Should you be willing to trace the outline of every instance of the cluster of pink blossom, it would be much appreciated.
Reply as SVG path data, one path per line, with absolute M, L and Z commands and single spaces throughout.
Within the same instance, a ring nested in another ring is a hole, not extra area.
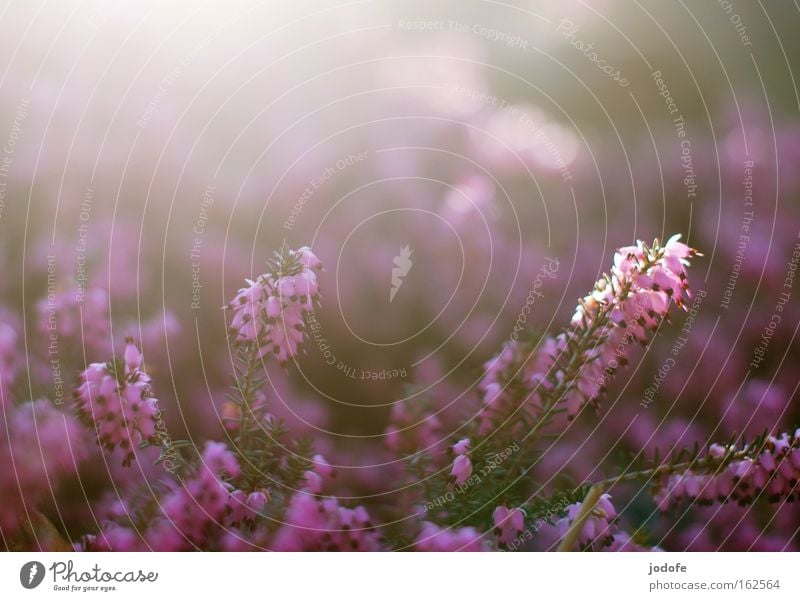
M 493 513 L 493 520 L 495 527 L 495 532 L 501 545 L 509 545 L 517 538 L 519 534 L 525 530 L 525 512 L 520 508 L 510 509 L 504 506 L 498 506 Z
M 628 351 L 633 342 L 645 343 L 667 314 L 671 301 L 681 308 L 691 296 L 686 268 L 697 251 L 680 242 L 678 235 L 671 237 L 662 247 L 657 240 L 651 248 L 639 240 L 635 246 L 620 248 L 615 254 L 612 271 L 597 282 L 592 292 L 580 301 L 569 327 L 555 338 L 547 338 L 534 351 L 526 351 L 525 345 L 515 341 L 505 345 L 500 354 L 485 365 L 485 374 L 480 384 L 485 404 L 482 427 L 485 432 L 509 402 L 523 398 L 528 410 L 535 412 L 543 407 L 545 396 L 564 383 L 561 394 L 569 417 L 574 417 L 586 403 L 596 404 L 616 370 L 627 362 Z
M 335 470 L 322 455 L 316 454 L 311 458 L 312 467 L 304 473 L 305 483 L 304 490 L 312 494 L 320 494 L 325 486 L 335 475 Z
M 341 505 L 336 497 L 319 495 L 335 474 L 333 467 L 320 454 L 311 458 L 312 467 L 304 473 L 305 485 L 290 499 L 283 523 L 269 542 L 269 548 L 278 551 L 377 551 L 383 548 L 379 535 L 366 509 L 362 506 L 350 508 Z
M 515 408 L 515 399 L 525 399 L 526 409 L 533 412 L 541 410 L 541 397 L 553 388 L 553 384 L 548 376 L 553 368 L 555 359 L 563 349 L 563 336 L 556 338 L 545 338 L 534 352 L 522 342 L 514 341 L 505 344 L 501 352 L 484 365 L 484 374 L 479 386 L 483 394 L 484 404 L 479 416 L 480 422 L 479 430 L 482 435 L 490 434 L 493 427 L 497 427 Z
M 602 494 L 582 525 L 576 544 L 579 549 L 590 549 L 597 550 L 613 545 L 616 528 L 617 513 L 610 500 L 610 495 Z M 566 510 L 566 516 L 557 521 L 557 526 L 562 539 L 565 537 L 571 526 L 578 519 L 582 506 L 581 501 L 568 506 Z
M 10 395 L 10 389 L 16 375 L 18 366 L 17 345 L 17 336 L 15 328 L 6 322 L 5 315 L 0 314 L 0 407 L 11 402 Z
M 204 549 L 234 550 L 239 540 L 243 545 L 249 537 L 237 529 L 252 523 L 256 514 L 262 511 L 266 500 L 265 493 L 258 491 L 248 494 L 233 487 L 227 480 L 239 476 L 240 468 L 237 459 L 224 443 L 208 441 L 202 453 L 199 466 L 188 478 L 169 484 L 169 489 L 157 499 L 156 515 L 145 524 L 121 525 L 119 518 L 133 519 L 123 507 L 116 521 L 107 523 L 99 534 L 85 537 L 81 547 L 85 550 L 106 551 L 134 551 L 143 550 L 174 551 Z
M 101 288 L 91 288 L 84 291 L 76 287 L 68 287 L 51 293 L 39 301 L 37 308 L 39 329 L 43 333 L 49 334 L 56 333 L 65 340 L 70 340 L 91 352 L 104 351 L 109 345 L 109 294 Z
M 282 365 L 296 355 L 304 339 L 306 314 L 313 311 L 320 295 L 317 274 L 322 268 L 321 262 L 307 246 L 295 251 L 288 250 L 274 271 L 262 274 L 254 280 L 247 279 L 248 285 L 240 290 L 228 307 L 234 312 L 230 327 L 239 343 L 256 343 L 260 349 L 259 357 L 272 353 Z
M 424 449 L 430 449 L 437 446 L 442 437 L 442 422 L 437 416 L 430 413 L 424 402 L 409 402 L 405 401 L 393 404 L 391 411 L 389 423 L 385 435 L 385 442 L 388 449 L 397 454 L 411 454 Z
M 424 522 L 421 531 L 415 540 L 414 547 L 415 551 L 430 552 L 451 552 L 456 551 L 473 552 L 491 551 L 491 543 L 476 529 L 472 527 L 451 528 L 441 527 L 429 522 Z
M 0 534 L 6 539 L 20 529 L 31 513 L 35 512 L 39 503 L 54 493 L 59 481 L 76 473 L 78 465 L 87 455 L 87 447 L 83 429 L 74 418 L 60 411 L 48 400 L 39 400 L 15 406 L 8 404 L 3 410 L 5 417 L 0 424 L 0 488 L 3 492 L 0 507 Z
M 116 360 L 106 363 L 92 363 L 81 375 L 81 382 L 74 394 L 78 414 L 87 425 L 95 430 L 100 445 L 110 452 L 119 446 L 123 452 L 123 465 L 130 465 L 135 456 L 135 449 L 142 442 L 157 443 L 156 430 L 160 417 L 157 399 L 152 396 L 150 378 L 143 369 L 143 356 L 132 340 L 128 338 L 122 361 Z
M 777 437 L 769 436 L 755 448 L 746 446 L 739 450 L 727 448 L 718 444 L 710 445 L 708 453 L 709 463 L 712 467 L 704 473 L 694 470 L 670 474 L 658 486 L 655 497 L 660 509 L 666 511 L 682 502 L 696 503 L 706 505 L 715 502 L 725 503 L 732 500 L 741 505 L 748 505 L 761 496 L 771 502 L 792 501 L 798 498 L 798 483 L 800 479 L 800 428 L 794 434 L 784 433 Z M 720 465 L 714 461 L 725 462 L 732 452 L 737 458 Z
M 382 549 L 380 538 L 366 509 L 362 505 L 352 509 L 340 505 L 336 497 L 318 497 L 305 491 L 301 491 L 294 495 L 289 503 L 284 522 L 271 541 L 270 548 L 277 551 L 378 551 Z
M 460 485 L 467 481 L 472 474 L 473 468 L 471 460 L 469 456 L 470 444 L 470 440 L 465 438 L 452 445 L 452 449 L 455 455 L 451 470 L 451 475 L 455 480 L 455 485 Z

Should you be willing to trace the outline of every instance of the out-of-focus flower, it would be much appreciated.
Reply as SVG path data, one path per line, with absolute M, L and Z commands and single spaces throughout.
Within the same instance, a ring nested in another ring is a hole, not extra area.
M 591 548 L 597 550 L 612 544 L 614 540 L 613 536 L 616 529 L 615 523 L 617 513 L 610 500 L 610 495 L 603 493 L 585 520 L 581 529 L 577 542 L 578 548 Z M 566 535 L 570 527 L 576 520 L 581 510 L 582 503 L 578 502 L 568 506 L 566 516 L 557 521 L 557 525 L 562 538 Z
M 15 330 L 9 322 L 8 324 L 0 313 L 0 409 L 6 404 L 11 402 L 10 395 L 10 389 L 16 375 L 18 366 L 17 349 L 17 335 Z
M 706 505 L 716 502 L 723 503 L 733 500 L 744 507 L 760 497 L 771 502 L 792 501 L 798 497 L 798 482 L 800 478 L 800 428 L 793 434 L 783 433 L 776 437 L 770 436 L 757 446 L 744 446 L 739 449 L 731 449 L 715 443 L 709 447 L 707 462 L 708 468 L 703 472 L 698 468 L 670 474 L 658 484 L 654 499 L 663 512 L 682 502 Z
M 451 447 L 455 455 L 467 455 L 470 449 L 471 441 L 467 438 L 465 438 L 460 440 Z
M 37 306 L 39 331 L 47 335 L 55 333 L 65 341 L 70 341 L 79 348 L 84 348 L 89 352 L 101 352 L 109 348 L 109 300 L 107 292 L 100 288 L 92 288 L 85 290 L 75 287 L 69 287 L 54 292 L 41 299 Z
M 430 522 L 424 522 L 421 532 L 417 537 L 414 546 L 415 550 L 426 552 L 451 552 L 455 551 L 474 552 L 487 551 L 491 550 L 490 543 L 483 537 L 479 531 L 472 527 L 454 528 L 442 528 Z
M 336 498 L 321 499 L 304 492 L 299 492 L 291 499 L 286 513 L 285 522 L 277 532 L 269 545 L 270 549 L 278 551 L 377 551 L 381 550 L 380 538 L 366 509 L 361 506 L 352 509 L 341 506 Z
M 526 513 L 520 508 L 510 509 L 504 506 L 498 506 L 493 513 L 493 520 L 495 527 L 495 532 L 500 543 L 504 545 L 510 544 L 525 528 L 524 518 Z
M 385 436 L 386 446 L 392 451 L 396 453 L 412 454 L 417 451 L 436 447 L 441 440 L 442 430 L 442 423 L 438 416 L 431 413 L 431 408 L 426 401 L 416 402 L 407 401 L 397 402 L 392 406 L 389 423 Z
M 455 479 L 455 483 L 459 485 L 463 484 L 472 475 L 472 464 L 470 458 L 466 455 L 457 455 L 454 460 L 452 465 L 451 474 Z
M 85 432 L 75 418 L 61 412 L 48 400 L 38 400 L 17 406 L 8 404 L 4 409 L 6 418 L 0 421 L 0 488 L 3 492 L 3 501 L 0 505 L 0 530 L 6 538 L 17 532 L 25 521 L 26 512 L 32 513 L 40 502 L 51 497 L 59 481 L 76 473 L 78 465 L 88 455 Z

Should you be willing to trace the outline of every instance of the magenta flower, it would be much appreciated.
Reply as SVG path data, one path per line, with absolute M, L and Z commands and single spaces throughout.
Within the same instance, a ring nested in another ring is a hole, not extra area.
M 284 524 L 277 532 L 269 545 L 272 550 L 281 551 L 377 551 L 382 549 L 379 536 L 366 509 L 360 506 L 352 509 L 341 506 L 335 497 L 320 499 L 304 492 L 298 492 L 291 500 L 288 507 Z
M 457 455 L 454 460 L 452 465 L 451 474 L 454 477 L 456 485 L 460 485 L 467 481 L 472 474 L 473 467 L 470 458 L 466 455 Z
M 621 248 L 616 252 L 611 272 L 596 283 L 593 291 L 579 302 L 569 327 L 556 337 L 545 339 L 533 352 L 517 341 L 506 344 L 500 354 L 485 365 L 485 374 L 479 386 L 485 396 L 481 430 L 487 433 L 493 423 L 509 412 L 507 405 L 517 399 L 524 399 L 528 411 L 537 414 L 556 402 L 563 402 L 570 418 L 574 417 L 586 403 L 596 405 L 617 369 L 627 363 L 627 355 L 634 342 L 647 343 L 652 333 L 666 316 L 671 302 L 682 308 L 691 296 L 686 270 L 690 259 L 699 253 L 682 243 L 676 234 L 662 246 L 656 241 L 651 248 L 640 241 L 634 246 Z
M 525 512 L 520 508 L 510 509 L 504 506 L 498 506 L 493 513 L 493 520 L 495 527 L 495 532 L 501 545 L 508 545 L 517 537 L 519 533 L 525 530 Z
M 615 524 L 617 513 L 610 500 L 610 495 L 603 494 L 585 520 L 576 543 L 581 549 L 588 548 L 595 548 L 599 549 L 611 545 L 614 540 Z M 557 525 L 562 538 L 566 535 L 573 522 L 578 518 L 582 505 L 581 501 L 568 506 L 566 516 L 557 521 Z
M 798 497 L 798 482 L 800 478 L 800 428 L 793 435 L 788 433 L 768 437 L 757 445 L 746 445 L 738 449 L 715 444 L 710 446 L 707 457 L 696 461 L 696 467 L 668 475 L 659 481 L 654 497 L 660 509 L 666 511 L 682 502 L 704 505 L 734 501 L 745 507 L 761 496 L 770 502 L 793 501 Z
M 149 376 L 143 371 L 142 356 L 132 340 L 127 339 L 123 360 L 104 363 L 92 363 L 81 375 L 81 383 L 74 394 L 79 417 L 96 432 L 99 444 L 111 453 L 119 446 L 123 451 L 123 465 L 129 466 L 135 457 L 135 448 L 141 443 L 157 444 L 156 429 L 160 416 L 157 399 L 153 397 Z
M 3 408 L 5 418 L 0 420 L 0 488 L 3 492 L 3 501 L 0 505 L 0 528 L 6 541 L 21 529 L 24 521 L 19 517 L 33 512 L 41 502 L 50 499 L 59 482 L 76 474 L 79 463 L 87 457 L 88 453 L 85 431 L 74 417 L 60 412 L 49 400 L 39 400 L 15 406 L 10 404 Z
M 489 542 L 483 538 L 480 532 L 473 527 L 453 528 L 442 528 L 430 522 L 424 522 L 422 529 L 416 539 L 414 546 L 415 550 L 426 552 L 451 552 L 455 551 L 476 552 L 491 550 Z
M 282 365 L 296 355 L 304 339 L 306 315 L 313 310 L 320 297 L 317 274 L 322 268 L 320 261 L 306 246 L 296 251 L 284 251 L 276 260 L 271 262 L 272 271 L 262 274 L 254 280 L 246 279 L 247 286 L 241 289 L 228 306 L 234 312 L 230 327 L 238 343 L 257 343 L 260 357 L 272 353 Z

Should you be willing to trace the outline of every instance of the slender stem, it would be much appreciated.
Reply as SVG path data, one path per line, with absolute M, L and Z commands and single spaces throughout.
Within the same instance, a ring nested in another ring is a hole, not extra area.
M 566 534 L 557 548 L 557 552 L 568 552 L 573 550 L 579 539 L 583 526 L 599 500 L 605 488 L 600 484 L 596 484 L 589 490 L 582 503 L 578 514 L 576 518 L 570 526 Z
M 745 449 L 718 458 L 708 455 L 704 457 L 674 464 L 666 464 L 650 468 L 625 473 L 597 482 L 596 485 L 610 488 L 619 482 L 646 479 L 651 479 L 686 471 L 690 469 L 701 469 L 707 471 L 713 468 L 715 472 L 728 465 L 733 461 L 749 458 L 753 454 L 753 449 Z
M 553 412 L 561 399 L 577 376 L 577 371 L 580 366 L 580 361 L 589 344 L 594 338 L 596 331 L 607 324 L 608 309 L 604 309 L 576 341 L 577 351 L 571 355 L 563 377 L 552 391 L 547 395 L 544 410 L 530 430 L 523 436 L 523 441 L 534 440 L 541 429 L 550 423 Z M 519 453 L 510 466 L 509 473 L 513 478 L 521 462 L 523 454 Z
M 242 402 L 240 408 L 240 420 L 238 432 L 238 453 L 244 457 L 249 447 L 250 439 L 250 419 L 253 411 L 252 406 L 253 396 L 254 392 L 253 387 L 253 382 L 255 378 L 255 371 L 258 366 L 258 345 L 252 342 L 244 351 L 246 368 L 241 382 L 237 382 Z

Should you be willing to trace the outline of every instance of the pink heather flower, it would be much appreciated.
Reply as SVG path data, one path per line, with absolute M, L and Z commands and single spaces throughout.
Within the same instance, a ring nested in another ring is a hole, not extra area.
M 380 538 L 373 525 L 367 510 L 360 506 L 353 509 L 340 506 L 338 500 L 332 497 L 321 499 L 300 491 L 290 501 L 284 522 L 277 532 L 269 545 L 270 549 L 278 551 L 377 551 L 381 550 Z
M 455 479 L 455 484 L 460 485 L 467 481 L 467 479 L 472 475 L 472 464 L 470 458 L 466 455 L 457 455 L 453 462 L 451 474 Z
M 157 400 L 152 395 L 149 376 L 142 369 L 142 356 L 132 340 L 127 339 L 123 360 L 106 363 L 92 363 L 81 375 L 81 382 L 74 395 L 79 417 L 97 432 L 99 444 L 111 453 L 119 446 L 124 451 L 123 465 L 129 466 L 135 457 L 135 449 L 142 442 L 157 444 L 156 425 L 160 417 Z
M 312 465 L 311 469 L 304 472 L 305 484 L 302 490 L 309 493 L 317 495 L 321 493 L 324 487 L 335 475 L 335 471 L 321 454 L 316 454 L 312 459 Z
M 414 544 L 414 550 L 425 552 L 451 552 L 455 551 L 472 552 L 491 551 L 490 543 L 484 539 L 476 529 L 471 527 L 455 528 L 442 528 L 430 522 L 423 522 L 423 527 Z
M 481 428 L 485 434 L 497 420 L 508 414 L 508 404 L 524 398 L 527 410 L 534 414 L 542 408 L 544 398 L 556 387 L 565 383 L 563 398 L 568 417 L 573 418 L 586 403 L 596 405 L 616 370 L 627 363 L 627 354 L 634 342 L 645 343 L 665 317 L 672 302 L 682 309 L 691 297 L 686 270 L 690 259 L 699 253 L 680 242 L 676 234 L 662 246 L 657 242 L 650 248 L 640 241 L 635 246 L 623 247 L 616 252 L 611 273 L 598 281 L 592 292 L 581 300 L 568 328 L 558 336 L 546 339 L 534 350 L 517 341 L 506 344 L 500 354 L 485 365 L 485 374 L 479 385 L 484 397 Z M 569 365 L 577 366 L 576 373 L 570 377 L 565 371 Z M 565 377 L 575 378 L 566 383 Z
M 11 404 L 10 393 L 10 389 L 16 375 L 19 363 L 17 352 L 17 335 L 15 330 L 10 324 L 5 322 L 0 313 L 0 408 L 7 404 Z
M 386 432 L 386 446 L 395 453 L 402 454 L 412 454 L 420 450 L 431 449 L 439 444 L 442 438 L 442 424 L 437 416 L 431 414 L 429 406 L 425 402 L 417 403 L 397 402 L 392 407 L 389 423 Z
M 591 548 L 596 550 L 611 545 L 613 541 L 613 534 L 616 529 L 615 524 L 617 513 L 610 500 L 610 495 L 603 494 L 584 522 L 577 542 L 580 549 Z M 581 501 L 567 506 L 567 516 L 557 521 L 557 526 L 562 539 L 567 533 L 571 525 L 577 518 L 582 506 Z
M 456 455 L 465 455 L 469 453 L 471 443 L 468 437 L 460 440 L 451 447 L 453 451 Z
M 235 311 L 230 326 L 237 342 L 244 343 L 256 342 L 260 348 L 260 357 L 272 353 L 282 365 L 296 355 L 304 339 L 306 315 L 313 310 L 320 297 L 317 274 L 322 268 L 320 261 L 306 246 L 296 251 L 287 251 L 280 257 L 280 261 L 272 263 L 274 273 L 270 272 L 262 274 L 254 280 L 246 279 L 247 286 L 241 289 L 228 307 Z
M 776 437 L 770 436 L 757 448 L 745 446 L 740 449 L 727 449 L 719 444 L 710 445 L 708 457 L 722 461 L 732 453 L 741 458 L 733 460 L 723 467 L 711 462 L 710 473 L 698 473 L 692 470 L 670 474 L 658 483 L 654 497 L 660 509 L 665 512 L 682 502 L 704 505 L 734 501 L 743 506 L 748 505 L 760 497 L 772 502 L 793 501 L 798 498 L 798 483 L 800 479 L 800 428 L 793 434 L 783 433 Z
M 106 352 L 109 345 L 109 300 L 107 291 L 100 288 L 91 288 L 83 291 L 75 287 L 69 287 L 62 290 L 58 290 L 40 300 L 37 305 L 39 331 L 47 336 L 55 331 L 64 341 L 71 340 L 92 352 Z
M 60 412 L 49 400 L 38 400 L 17 406 L 8 403 L 3 409 L 5 419 L 0 419 L 0 488 L 3 492 L 0 507 L 0 531 L 6 541 L 20 529 L 24 522 L 22 516 L 37 509 L 40 503 L 48 500 L 52 501 L 54 492 L 59 482 L 76 474 L 79 463 L 87 456 L 87 443 L 84 429 L 73 416 Z
M 495 532 L 501 545 L 507 545 L 514 541 L 520 532 L 525 531 L 525 513 L 521 508 L 509 509 L 504 506 L 498 506 L 493 513 L 493 520 L 495 527 Z
M 170 482 L 167 489 L 158 500 L 157 507 L 160 513 L 145 526 L 136 532 L 124 525 L 112 521 L 105 524 L 99 534 L 85 538 L 82 546 L 83 550 L 106 551 L 136 551 L 145 550 L 168 551 L 233 548 L 236 537 L 231 538 L 232 529 L 242 524 L 252 525 L 257 513 L 261 511 L 266 498 L 263 493 L 255 492 L 249 495 L 233 487 L 228 480 L 239 475 L 240 469 L 236 456 L 224 443 L 209 441 L 201 453 L 200 462 L 195 471 L 178 482 Z

